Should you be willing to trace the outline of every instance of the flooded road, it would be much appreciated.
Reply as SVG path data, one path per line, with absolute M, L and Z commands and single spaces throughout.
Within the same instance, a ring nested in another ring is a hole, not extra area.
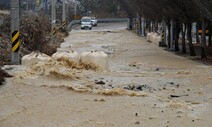
M 71 69 L 64 61 L 56 62 L 49 61 L 48 63 L 36 64 L 30 67 L 15 66 L 12 70 L 7 67 L 9 73 L 13 74 L 15 77 L 7 80 L 6 84 L 0 87 L 0 127 L 36 127 L 40 126 L 51 127 L 191 127 L 211 127 L 212 123 L 211 119 L 212 115 L 212 66 L 205 65 L 187 59 L 166 51 L 159 47 L 155 44 L 147 42 L 145 38 L 139 37 L 129 31 L 126 30 L 126 23 L 112 23 L 108 24 L 99 24 L 91 30 L 73 30 L 58 50 L 60 52 L 73 50 L 79 53 L 86 51 L 103 51 L 109 55 L 109 70 L 105 71 L 100 71 L 80 69 Z

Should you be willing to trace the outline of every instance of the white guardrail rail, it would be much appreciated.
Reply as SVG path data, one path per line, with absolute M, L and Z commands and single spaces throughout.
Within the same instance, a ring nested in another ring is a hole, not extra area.
M 97 19 L 98 21 L 98 23 L 104 23 L 117 22 L 127 22 L 128 20 L 128 18 L 103 18 L 101 19 Z M 68 28 L 69 32 L 70 31 L 72 30 L 72 26 L 73 27 L 76 25 L 80 24 L 80 20 L 73 20 L 73 21 L 69 23 Z

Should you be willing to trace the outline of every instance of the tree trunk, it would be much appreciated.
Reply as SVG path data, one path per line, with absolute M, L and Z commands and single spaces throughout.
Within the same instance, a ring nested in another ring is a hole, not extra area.
M 133 18 L 131 16 L 129 19 L 129 30 L 132 30 L 133 26 Z
M 212 25 L 210 21 L 209 28 L 209 37 L 208 46 L 212 46 Z
M 154 33 L 155 31 L 154 27 L 155 29 L 154 22 L 153 20 L 151 23 L 151 27 L 152 27 L 151 29 Z
M 209 48 L 212 44 L 211 45 L 212 40 L 212 36 L 209 32 L 209 37 L 208 44 Z
M 141 16 L 139 16 L 139 37 L 142 33 L 142 25 Z
M 208 44 L 209 47 L 212 46 L 212 43 L 211 45 L 212 41 L 212 37 L 211 33 L 209 33 L 209 37 Z
M 158 32 L 158 21 L 156 21 L 155 26 L 155 32 Z
M 201 41 L 202 39 L 201 48 L 201 57 L 202 59 L 206 58 L 206 51 L 205 53 L 206 45 L 206 25 L 204 17 L 202 20 L 202 35 L 201 39 L 202 37 Z
M 179 21 L 176 21 L 175 34 L 175 51 L 179 51 L 179 42 L 178 44 L 180 30 L 180 25 Z
M 182 24 L 182 53 L 186 54 L 186 45 L 185 38 L 186 32 L 187 24 L 183 24 L 185 25 L 184 28 Z
M 187 36 L 189 43 L 190 55 L 192 56 L 196 56 L 196 54 L 193 43 L 192 42 L 192 33 L 191 35 L 192 31 L 192 24 L 193 23 L 189 22 L 187 28 L 188 26 L 187 32 Z
M 196 22 L 196 42 L 199 43 L 200 43 L 199 32 L 198 33 L 199 28 L 199 24 L 200 23 Z
M 149 25 L 149 33 L 152 32 L 151 29 L 151 21 L 148 21 Z
M 136 32 L 138 36 L 140 33 L 140 15 L 137 13 L 135 25 L 136 27 Z
M 169 50 L 171 46 L 170 47 L 171 42 L 171 38 L 170 40 L 171 36 L 171 24 L 169 23 L 167 23 L 168 29 L 168 46 Z

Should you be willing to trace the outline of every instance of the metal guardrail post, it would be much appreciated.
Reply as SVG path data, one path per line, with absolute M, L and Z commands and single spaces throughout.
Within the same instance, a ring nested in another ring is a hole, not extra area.
M 66 17 L 66 11 L 65 0 L 63 0 L 62 3 L 63 12 L 62 17 L 62 26 L 65 31 L 66 29 L 66 24 L 67 26 Z

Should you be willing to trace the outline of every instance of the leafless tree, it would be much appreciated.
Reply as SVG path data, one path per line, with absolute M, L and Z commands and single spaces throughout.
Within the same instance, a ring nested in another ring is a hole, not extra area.
M 212 1 L 210 0 L 147 0 L 119 0 L 128 13 L 132 15 L 131 13 L 137 13 L 142 16 L 143 16 L 147 19 L 153 21 L 158 21 L 165 20 L 168 27 L 169 33 L 169 39 L 167 40 L 170 40 L 170 21 L 174 19 L 175 27 L 174 37 L 175 41 L 175 50 L 178 51 L 179 49 L 178 44 L 179 34 L 181 30 L 182 36 L 182 52 L 186 54 L 186 44 L 185 40 L 186 30 L 187 32 L 187 36 L 189 43 L 190 55 L 194 56 L 196 55 L 193 43 L 192 42 L 192 36 L 191 31 L 193 22 L 201 22 L 202 26 L 202 32 L 201 41 L 202 39 L 201 48 L 201 54 L 202 58 L 206 57 L 205 47 L 206 49 L 206 41 L 205 37 L 206 31 L 206 27 L 209 26 L 209 25 L 212 20 L 212 14 L 211 16 L 212 8 L 211 10 L 212 5 Z M 211 42 L 211 38 L 209 38 L 209 42 Z M 170 46 L 170 42 L 168 42 L 168 46 Z M 211 26 L 211 31 L 212 29 L 212 24 Z M 211 34 L 212 36 L 212 32 L 210 32 Z M 197 39 L 198 41 L 198 37 L 197 35 Z

